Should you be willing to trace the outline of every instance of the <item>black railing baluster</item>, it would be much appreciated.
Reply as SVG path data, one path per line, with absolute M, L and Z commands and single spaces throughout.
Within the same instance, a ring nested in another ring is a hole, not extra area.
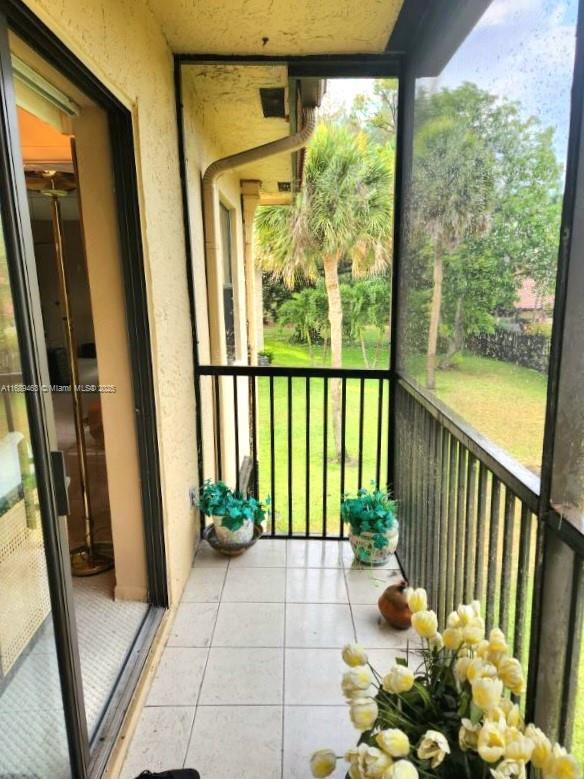
M 221 411 L 220 394 L 219 379 L 218 375 L 213 377 L 214 401 L 215 423 L 216 462 L 216 465 L 218 480 L 222 480 L 222 441 L 221 418 Z
M 234 441 L 235 471 L 235 475 L 236 489 L 239 490 L 240 484 L 239 480 L 240 458 L 239 435 L 239 411 L 237 377 L 233 375 L 233 388 L 234 410 Z
M 322 520 L 323 532 L 323 537 L 327 537 L 327 514 L 328 464 L 328 379 L 325 375 L 323 379 L 323 496 L 322 505 L 323 515 Z
M 431 520 L 432 572 L 432 602 L 436 604 L 436 609 L 439 609 L 440 545 L 438 541 L 441 534 L 440 500 L 441 494 L 441 433 L 443 429 L 436 420 L 431 419 L 432 439 L 432 462 L 430 486 L 431 490 L 430 512 Z
M 493 475 L 491 487 L 490 525 L 489 532 L 488 564 L 487 579 L 486 620 L 486 627 L 488 632 L 493 626 L 495 617 L 495 604 L 498 570 L 498 553 L 499 531 L 500 503 L 501 483 L 497 477 Z
M 292 399 L 292 377 L 288 377 L 287 388 L 287 396 L 288 412 L 287 416 L 288 428 L 288 434 L 287 438 L 288 442 L 288 530 L 289 535 L 293 536 L 293 495 L 292 491 L 293 487 L 293 448 L 292 425 L 293 402 Z
M 531 547 L 532 525 L 532 514 L 523 503 L 521 509 L 521 521 L 519 547 L 515 617 L 514 655 L 523 663 L 524 638 L 527 601 L 528 581 Z
M 419 512 L 421 527 L 420 566 L 420 572 L 418 580 L 423 587 L 428 587 L 428 532 L 427 509 L 427 480 L 428 462 L 429 458 L 424 456 L 420 458 L 420 474 L 421 476 L 419 488 Z M 419 440 L 420 452 L 424 452 L 427 448 L 427 430 L 428 416 L 425 409 L 421 409 L 421 415 L 419 429 Z
M 256 498 L 259 497 L 259 466 L 258 445 L 257 414 L 256 377 L 250 377 L 249 380 L 251 415 L 251 454 L 253 465 L 253 493 Z
M 363 442 L 364 410 L 364 398 L 365 380 L 362 376 L 360 380 L 360 393 L 359 410 L 358 455 L 357 489 L 360 489 L 363 485 L 362 481 L 363 473 Z
M 507 486 L 505 492 L 503 548 L 499 613 L 499 626 L 506 634 L 509 627 L 509 604 L 511 588 L 512 562 L 515 516 L 515 504 L 516 500 L 515 496 Z
M 270 456 L 271 500 L 270 506 L 271 518 L 271 535 L 275 537 L 276 531 L 276 496 L 275 463 L 275 420 L 274 397 L 274 376 L 269 376 L 269 404 L 270 426 Z
M 448 553 L 448 468 L 450 452 L 450 436 L 447 430 L 443 426 L 441 429 L 441 445 L 442 449 L 441 458 L 441 466 L 439 476 L 441 484 L 440 517 L 440 562 L 439 595 L 438 601 L 439 605 L 439 611 L 441 618 L 440 624 L 444 624 L 448 613 L 447 598 L 447 574 L 450 563 Z
M 487 499 L 488 473 L 484 464 L 480 462 L 479 473 L 478 495 L 477 512 L 477 532 L 476 561 L 474 598 L 483 602 L 484 571 L 485 561 L 485 547 L 487 515 Z
M 346 377 L 341 379 L 341 461 L 340 484 L 340 493 L 341 501 L 345 493 L 345 476 L 346 454 Z M 341 515 L 339 516 L 340 532 L 340 536 L 344 537 L 344 528 Z
M 431 594 L 431 601 L 434 602 L 434 592 L 432 588 L 432 583 L 434 575 L 432 567 L 434 544 L 434 518 L 432 515 L 433 469 L 432 456 L 432 429 L 434 425 L 434 418 L 426 411 L 426 424 L 424 434 L 424 445 L 426 449 L 426 457 L 425 455 L 426 466 L 424 469 L 425 480 L 424 491 L 424 524 L 426 528 L 426 570 L 424 574 L 424 581 Z
M 422 410 L 419 404 L 413 404 L 411 419 L 410 436 L 413 453 L 413 458 L 411 476 L 411 483 L 412 497 L 411 504 L 412 510 L 411 523 L 413 528 L 411 550 L 411 560 L 412 582 L 415 587 L 421 586 L 420 579 L 421 570 L 420 565 L 420 558 L 423 551 L 421 547 L 420 525 L 419 518 L 419 475 L 420 459 L 419 455 L 420 445 L 418 438 L 419 434 L 418 428 L 419 420 Z
M 378 384 L 378 398 L 377 421 L 377 436 L 376 459 L 375 481 L 378 488 L 380 485 L 381 459 L 382 427 L 383 421 L 383 387 L 384 383 L 383 379 L 379 379 Z
M 465 574 L 464 597 L 466 603 L 470 602 L 473 598 L 473 589 L 475 569 L 474 568 L 475 561 L 476 527 L 476 509 L 475 505 L 476 495 L 477 463 L 476 458 L 469 453 L 468 457 L 467 478 L 467 488 L 465 518 Z
M 449 562 L 448 569 L 447 602 L 447 612 L 451 611 L 455 606 L 455 579 L 456 557 L 456 512 L 458 461 L 461 445 L 451 436 L 449 472 L 448 520 L 448 558 Z
M 306 377 L 305 392 L 305 404 L 306 408 L 305 423 L 306 428 L 305 433 L 305 453 L 306 459 L 305 482 L 305 535 L 307 538 L 310 534 L 310 377 Z
M 458 471 L 457 480 L 457 503 L 456 526 L 457 530 L 455 568 L 455 603 L 457 604 L 463 600 L 463 586 L 464 580 L 463 575 L 464 569 L 465 545 L 465 533 L 464 522 L 465 518 L 467 483 L 466 485 L 468 449 L 460 444 L 459 451 Z

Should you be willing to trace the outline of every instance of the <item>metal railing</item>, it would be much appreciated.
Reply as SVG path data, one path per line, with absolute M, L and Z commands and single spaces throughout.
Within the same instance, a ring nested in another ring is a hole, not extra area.
M 401 545 L 403 565 L 412 583 L 424 583 L 443 623 L 448 613 L 460 603 L 477 599 L 485 604 L 487 630 L 497 624 L 512 638 L 515 655 L 527 659 L 529 630 L 537 550 L 538 477 L 516 463 L 510 468 L 509 458 L 480 436 L 433 397 L 428 397 L 412 385 L 400 380 L 396 388 L 397 459 L 396 466 L 396 493 L 399 497 L 403 531 Z
M 539 478 L 479 434 L 433 396 L 400 377 L 395 386 L 396 463 L 395 486 L 401 521 L 400 558 L 411 583 L 427 587 L 432 603 L 436 605 L 441 623 L 459 603 L 479 599 L 484 606 L 487 629 L 498 625 L 506 632 L 512 652 L 528 670 L 527 691 L 523 704 L 529 717 L 536 716 L 554 736 L 569 745 L 572 735 L 582 629 L 583 539 L 556 512 L 540 510 Z
M 248 453 L 254 462 L 253 493 L 262 498 L 270 496 L 267 534 L 273 537 L 294 536 L 340 539 L 345 535 L 340 516 L 341 495 L 372 483 L 384 485 L 388 483 L 389 371 L 382 370 L 295 368 L 243 366 L 203 366 L 199 369 L 202 396 L 212 401 L 213 415 L 203 423 L 203 438 L 213 430 L 216 443 L 214 456 L 204 457 L 203 476 L 222 478 L 237 487 L 238 462 Z
M 584 537 L 553 510 L 542 512 L 538 478 L 474 430 L 435 397 L 401 377 L 392 379 L 389 371 L 369 370 L 231 366 L 202 366 L 198 376 L 203 407 L 201 439 L 204 478 L 222 478 L 237 487 L 239 464 L 247 454 L 255 465 L 252 481 L 254 495 L 271 498 L 266 536 L 343 539 L 346 535 L 340 517 L 341 496 L 371 482 L 384 486 L 393 480 L 400 522 L 398 557 L 411 584 L 425 586 L 442 622 L 459 603 L 478 599 L 484 604 L 487 629 L 498 624 L 506 633 L 513 653 L 529 669 L 527 694 L 522 702 L 530 719 L 539 710 L 538 719 L 561 741 L 570 744 L 577 685 L 574 679 L 579 660 L 584 584 Z M 389 435 L 391 412 L 393 416 L 393 436 Z M 395 451 L 393 467 L 389 457 Z

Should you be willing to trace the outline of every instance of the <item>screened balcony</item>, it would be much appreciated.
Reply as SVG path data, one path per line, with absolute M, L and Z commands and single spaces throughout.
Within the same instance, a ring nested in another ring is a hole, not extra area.
M 445 36 L 427 19 L 425 35 L 391 75 L 399 77 L 392 276 L 387 359 L 376 367 L 257 365 L 257 350 L 230 365 L 199 357 L 197 369 L 199 479 L 221 479 L 238 488 L 241 463 L 248 456 L 253 464 L 249 492 L 272 499 L 262 539 L 243 557 L 226 562 L 203 542 L 123 775 L 129 777 L 152 758 L 151 735 L 175 729 L 172 750 L 218 779 L 231 777 L 250 732 L 282 716 L 280 733 L 242 777 L 305 777 L 307 755 L 336 731 L 341 749 L 351 735 L 336 717 L 343 700 L 333 690 L 339 646 L 354 638 L 376 653 L 407 647 L 412 638 L 380 624 L 375 604 L 384 586 L 401 577 L 426 588 L 441 623 L 461 601 L 481 600 L 487 627 L 500 626 L 528 672 L 527 690 L 521 701 L 526 716 L 583 757 L 579 686 L 581 672 L 583 523 L 583 371 L 584 281 L 580 214 L 583 208 L 581 143 L 583 63 L 581 48 L 574 48 L 576 7 L 566 10 L 562 26 L 543 8 L 517 28 L 503 3 L 481 4 L 450 22 Z M 399 503 L 400 540 L 396 557 L 383 569 L 365 570 L 353 562 L 340 512 L 341 497 L 373 483 L 388 487 Z M 560 47 L 562 66 L 553 77 L 537 69 L 536 49 L 517 57 L 513 41 L 529 34 Z M 229 652 L 253 659 L 245 689 L 222 690 L 221 678 Z M 208 743 L 217 715 L 236 728 L 235 751 L 226 757 Z M 325 679 L 318 695 L 311 693 L 312 675 L 300 675 L 299 667 L 320 667 Z M 334 64 L 319 62 L 298 68 L 301 73 L 334 75 Z M 231 707 L 252 706 L 246 726 L 229 720 Z M 265 688 L 251 681 L 258 665 L 278 683 Z M 530 104 L 535 81 L 541 86 L 540 113 Z M 515 91 L 509 99 L 508 68 L 517 67 Z M 170 709 L 185 706 L 178 721 Z

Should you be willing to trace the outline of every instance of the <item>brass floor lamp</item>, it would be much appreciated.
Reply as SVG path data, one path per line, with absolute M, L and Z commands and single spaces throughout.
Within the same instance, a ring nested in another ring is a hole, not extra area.
M 71 383 L 71 396 L 73 411 L 75 433 L 78 455 L 82 518 L 84 534 L 84 545 L 70 551 L 72 573 L 76 576 L 90 576 L 106 571 L 114 566 L 113 555 L 105 544 L 96 546 L 94 536 L 94 522 L 92 514 L 89 487 L 87 452 L 77 356 L 77 348 L 71 302 L 70 288 L 65 265 L 63 220 L 61 210 L 61 201 L 77 188 L 73 174 L 43 171 L 42 176 L 45 181 L 45 186 L 39 188 L 42 195 L 48 197 L 51 202 L 51 215 L 57 276 L 59 284 L 60 300 L 63 307 L 63 320 L 68 361 Z

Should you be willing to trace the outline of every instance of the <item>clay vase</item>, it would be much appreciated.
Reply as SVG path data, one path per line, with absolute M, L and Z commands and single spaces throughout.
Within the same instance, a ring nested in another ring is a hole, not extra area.
M 411 613 L 404 592 L 408 585 L 407 581 L 403 580 L 397 584 L 394 584 L 387 587 L 378 600 L 378 605 L 380 613 L 391 626 L 400 630 L 405 630 L 411 627 Z

